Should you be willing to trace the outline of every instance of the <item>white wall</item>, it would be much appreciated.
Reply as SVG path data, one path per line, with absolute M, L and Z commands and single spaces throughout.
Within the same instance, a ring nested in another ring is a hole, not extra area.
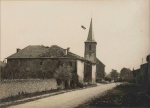
M 80 83 L 83 83 L 84 73 L 84 62 L 80 61 L 82 60 L 77 60 L 77 72 L 78 78 Z
M 96 84 L 96 65 L 92 65 L 92 84 Z

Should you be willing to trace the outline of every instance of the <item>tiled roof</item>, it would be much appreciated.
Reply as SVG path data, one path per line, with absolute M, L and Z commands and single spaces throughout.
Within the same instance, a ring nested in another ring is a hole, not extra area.
M 37 57 L 65 57 L 66 55 L 66 49 L 64 49 L 56 45 L 52 45 L 52 46 L 48 48 L 46 52 L 44 52 L 40 55 Z
M 19 52 L 12 55 L 8 57 L 7 58 L 7 59 L 12 58 L 36 58 L 43 53 L 47 51 L 49 47 L 46 47 L 42 45 L 30 45 L 21 50 Z
M 96 57 L 96 61 L 99 61 L 102 65 L 106 66 L 97 58 Z
M 93 62 L 86 59 L 78 55 L 71 52 L 68 52 L 68 55 L 66 56 L 71 57 L 78 59 L 86 61 L 93 63 Z
M 86 61 L 93 63 L 93 62 L 90 61 L 78 55 L 71 52 L 68 52 L 67 56 L 66 53 L 66 49 L 64 49 L 56 45 L 52 45 L 51 47 L 46 47 L 42 45 L 30 45 L 21 50 L 19 52 L 12 55 L 8 57 L 7 58 L 7 59 L 18 58 L 53 58 L 57 57 L 66 58 L 71 58 L 78 59 Z

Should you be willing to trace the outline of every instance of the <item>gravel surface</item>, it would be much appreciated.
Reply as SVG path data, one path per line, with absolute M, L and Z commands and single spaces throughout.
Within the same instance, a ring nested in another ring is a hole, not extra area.
M 97 96 L 98 96 L 107 90 L 111 89 L 117 85 L 114 83 L 110 83 L 112 84 L 101 84 L 95 87 L 84 89 L 79 90 L 65 93 L 58 95 L 53 96 L 41 99 L 29 102 L 22 104 L 11 106 L 8 108 L 72 108 L 76 107 L 81 104 L 96 97 Z

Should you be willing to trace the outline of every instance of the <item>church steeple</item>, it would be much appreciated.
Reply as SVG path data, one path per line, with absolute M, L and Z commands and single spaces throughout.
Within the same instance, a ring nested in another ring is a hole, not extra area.
M 89 30 L 88 36 L 86 41 L 85 42 L 85 52 L 84 57 L 89 60 L 95 63 L 96 61 L 96 47 L 97 43 L 94 38 L 93 31 L 92 18 L 91 19 Z
M 91 20 L 89 30 L 88 37 L 86 41 L 84 42 L 96 42 L 94 38 L 93 30 L 92 21 L 92 17 Z

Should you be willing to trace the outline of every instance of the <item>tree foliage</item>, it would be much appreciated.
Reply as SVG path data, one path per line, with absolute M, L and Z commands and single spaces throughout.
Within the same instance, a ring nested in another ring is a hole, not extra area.
M 64 66 L 58 66 L 60 67 L 56 69 L 54 75 L 53 75 L 55 79 L 56 79 L 65 80 L 63 81 L 71 80 L 72 76 L 72 72 L 71 74 L 72 70 L 71 66 L 64 64 L 62 65 Z
M 119 73 L 118 74 L 117 70 L 112 69 L 111 73 L 111 77 L 114 78 L 115 81 L 118 77 Z
M 111 82 L 112 79 L 109 77 L 105 77 L 105 81 L 107 81 Z
M 128 79 L 129 75 L 131 74 L 131 70 L 127 68 L 122 68 L 120 72 L 120 77 L 124 79 Z

